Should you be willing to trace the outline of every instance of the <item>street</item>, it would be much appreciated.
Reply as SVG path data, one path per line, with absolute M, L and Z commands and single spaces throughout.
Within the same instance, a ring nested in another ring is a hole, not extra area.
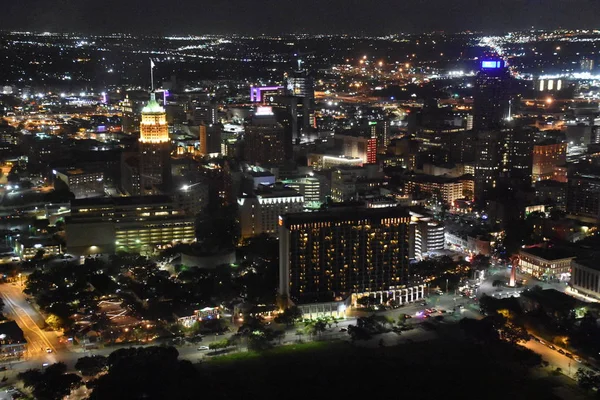
M 5 305 L 4 312 L 9 319 L 14 319 L 22 330 L 27 341 L 27 353 L 28 358 L 37 360 L 42 363 L 45 362 L 57 362 L 54 355 L 59 347 L 58 338 L 56 332 L 51 331 L 47 332 L 41 329 L 44 325 L 44 319 L 31 304 L 26 301 L 26 297 L 22 291 L 22 286 L 18 283 L 10 283 L 0 284 L 0 294 Z M 52 353 L 47 353 L 47 349 L 51 349 Z

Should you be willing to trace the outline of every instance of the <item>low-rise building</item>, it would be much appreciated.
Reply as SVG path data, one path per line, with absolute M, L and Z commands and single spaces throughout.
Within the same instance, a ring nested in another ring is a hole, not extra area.
M 570 285 L 573 290 L 574 291 L 591 297 L 600 298 L 600 261 L 592 259 L 582 259 L 578 258 L 571 261 L 571 274 Z
M 85 255 L 103 253 L 112 253 L 117 250 L 148 253 L 153 251 L 159 247 L 180 243 L 187 243 L 195 241 L 195 231 L 194 218 L 186 215 L 184 211 L 178 208 L 169 196 L 144 196 L 140 197 L 124 197 L 79 199 L 71 202 L 71 216 L 66 219 L 67 248 L 70 254 Z
M 0 323 L 0 359 L 10 359 L 19 358 L 23 356 L 26 350 L 27 343 L 22 330 L 19 327 L 15 321 L 4 321 Z
M 519 252 L 519 268 L 524 272 L 538 278 L 544 277 L 561 279 L 562 280 L 568 280 L 571 269 L 571 262 L 575 257 L 569 252 L 554 248 L 538 247 L 531 247 L 533 248 L 521 249 Z
M 67 169 L 60 169 L 52 170 L 56 178 L 55 187 L 59 180 L 74 194 L 76 199 L 83 198 L 104 196 L 104 173 L 102 172 L 85 170 L 81 168 L 71 168 Z
M 35 237 L 31 237 L 26 239 L 20 238 L 15 242 L 15 254 L 23 260 L 30 260 L 37 256 L 40 258 L 54 256 L 61 254 L 62 246 L 56 240 L 46 237 L 37 238 Z

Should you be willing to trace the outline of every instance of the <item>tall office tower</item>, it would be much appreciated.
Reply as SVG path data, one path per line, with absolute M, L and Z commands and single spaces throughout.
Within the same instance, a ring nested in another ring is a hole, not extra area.
M 263 165 L 265 164 L 278 165 L 291 158 L 291 150 L 292 142 L 288 132 L 276 120 L 271 107 L 257 107 L 257 111 L 252 118 L 251 123 L 245 127 L 244 142 L 244 159 L 250 163 Z
M 216 153 L 221 153 L 221 128 L 220 124 L 205 124 L 203 123 L 199 125 L 199 131 L 200 153 L 204 155 Z
M 475 199 L 478 201 L 485 201 L 490 196 L 492 189 L 496 187 L 502 165 L 502 151 L 504 144 L 504 132 L 501 130 L 489 130 L 478 133 L 475 146 L 476 150 L 475 153 L 476 157 L 475 168 Z
M 525 127 L 512 127 L 504 129 L 504 145 L 502 159 L 502 175 L 506 178 L 511 179 L 515 182 L 520 179 L 523 182 L 531 180 L 532 172 L 532 159 L 534 136 L 533 131 Z
M 302 134 L 305 134 L 313 130 L 316 126 L 314 111 L 314 80 L 308 70 L 302 68 L 302 62 L 298 59 L 298 68 L 284 74 L 284 79 L 285 83 L 284 90 L 291 117 L 292 132 L 292 137 L 299 141 Z
M 391 140 L 391 128 L 390 121 L 386 119 L 382 121 L 369 121 L 369 132 L 371 138 L 376 138 L 377 148 L 377 153 L 385 153 L 386 150 Z
M 473 129 L 477 132 L 493 129 L 498 129 L 502 127 L 503 123 L 509 114 L 510 94 L 510 83 L 511 79 L 510 74 L 503 60 L 500 59 L 482 60 L 480 70 L 476 78 L 473 108 Z
M 398 298 L 402 303 L 422 298 L 423 286 L 415 284 L 409 270 L 409 215 L 406 209 L 397 207 L 377 208 L 340 208 L 317 212 L 289 214 L 280 217 L 280 272 L 279 293 L 284 299 L 297 304 L 345 299 L 352 295 L 353 300 L 363 296 L 373 296 L 385 303 L 384 295 L 389 300 Z
M 204 101 L 195 105 L 193 113 L 194 124 L 198 125 L 203 124 L 209 125 L 218 123 L 218 108 L 216 103 L 211 101 Z
M 125 98 L 120 104 L 122 115 L 122 132 L 128 134 L 136 131 L 139 124 L 139 118 L 138 114 L 134 113 L 134 106 L 131 100 L 127 94 Z
M 171 183 L 171 173 L 170 152 L 171 148 L 166 117 L 166 110 L 155 100 L 155 94 L 151 93 L 149 102 L 142 110 L 140 129 L 139 149 L 140 153 L 140 190 L 143 195 L 155 194 L 169 190 Z
M 532 173 L 532 181 L 533 183 L 544 180 L 560 180 L 558 175 L 556 177 L 556 168 L 563 166 L 566 164 L 567 143 L 554 140 L 546 140 L 533 146 Z

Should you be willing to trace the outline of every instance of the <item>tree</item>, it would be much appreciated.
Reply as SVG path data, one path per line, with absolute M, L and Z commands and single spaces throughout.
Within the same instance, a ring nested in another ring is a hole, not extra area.
M 275 322 L 285 324 L 289 326 L 294 325 L 298 321 L 302 319 L 303 314 L 300 308 L 296 306 L 293 306 L 286 309 L 275 318 Z
M 197 393 L 198 383 L 201 382 L 200 374 L 190 362 L 178 360 L 179 353 L 174 347 L 166 347 L 152 346 L 148 347 L 128 348 L 116 350 L 108 356 L 108 371 L 93 381 L 93 391 L 88 399 L 94 400 L 157 399 L 184 399 L 191 398 L 189 393 Z
M 60 362 L 53 364 L 46 368 L 43 372 L 39 370 L 28 370 L 17 375 L 17 378 L 23 382 L 24 386 L 31 388 L 32 392 L 36 399 L 45 400 L 56 400 L 61 399 L 68 395 L 75 389 L 81 385 L 81 379 L 77 374 L 66 373 L 67 368 L 65 364 Z
M 348 334 L 350 335 L 351 339 L 353 342 L 359 340 L 370 340 L 373 336 L 369 331 L 369 330 L 364 327 L 360 326 L 350 325 L 348 327 Z
M 209 349 L 214 351 L 227 348 L 228 347 L 232 344 L 231 343 L 228 339 L 224 339 L 222 340 L 213 342 L 208 345 Z
M 600 384 L 600 378 L 590 370 L 582 368 L 579 368 L 576 373 L 575 376 L 577 382 L 580 387 L 586 390 L 590 390 L 593 388 L 597 388 Z
M 94 376 L 106 369 L 107 365 L 107 358 L 103 356 L 96 355 L 94 356 L 86 356 L 78 359 L 75 365 L 75 369 L 79 371 L 82 375 L 87 376 Z

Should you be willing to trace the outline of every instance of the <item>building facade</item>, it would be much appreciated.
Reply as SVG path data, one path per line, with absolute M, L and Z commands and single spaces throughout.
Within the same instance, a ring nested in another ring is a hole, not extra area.
M 591 297 L 600 298 L 600 265 L 596 260 L 590 259 L 574 259 L 571 264 L 571 276 L 570 285 L 573 290 L 577 292 Z
M 425 175 L 421 174 L 419 175 L 415 175 L 407 179 L 405 183 L 405 191 L 408 193 L 425 193 L 434 196 L 439 196 L 439 200 L 451 206 L 455 203 L 453 202 L 464 197 L 464 193 L 463 182 L 456 178 L 448 178 L 440 176 Z
M 70 192 L 74 194 L 76 198 L 82 198 L 102 196 L 104 195 L 104 172 L 89 171 L 79 168 L 72 168 L 68 169 L 62 169 L 52 170 L 56 178 L 66 185 Z
M 544 180 L 559 180 L 560 176 L 557 176 L 556 168 L 566 164 L 567 143 L 542 143 L 534 145 L 533 149 L 532 170 L 532 179 L 533 183 Z
M 155 98 L 155 94 L 151 93 L 150 101 L 142 110 L 140 126 L 139 153 L 140 169 L 139 167 L 140 181 L 140 190 L 142 195 L 151 195 L 166 191 L 170 188 L 171 180 L 171 170 L 170 159 L 171 147 L 165 109 L 159 105 Z
M 571 261 L 575 257 L 557 250 L 546 248 L 530 248 L 528 249 L 523 249 L 519 251 L 519 267 L 523 272 L 538 278 L 543 277 L 541 276 L 556 278 L 564 280 L 571 271 Z
M 67 250 L 71 253 L 77 255 L 85 255 L 103 253 L 113 253 L 120 250 L 133 252 L 150 253 L 160 247 L 178 243 L 187 243 L 195 241 L 195 232 L 194 219 L 175 206 L 171 198 L 167 196 L 143 196 L 133 197 L 98 198 L 75 200 L 71 202 L 71 216 L 66 219 Z
M 266 234 L 275 236 L 279 235 L 278 224 L 280 216 L 289 213 L 301 212 L 304 207 L 304 196 L 300 194 L 292 188 L 279 185 L 273 185 L 257 192 L 257 194 L 245 196 L 238 198 L 238 212 L 240 224 L 241 238 L 243 239 L 262 234 Z
M 280 222 L 280 274 L 279 293 L 281 297 L 297 304 L 303 304 L 317 302 L 340 301 L 351 297 L 355 299 L 364 296 L 374 296 L 382 301 L 396 299 L 402 303 L 422 298 L 423 293 L 422 286 L 412 284 L 409 268 L 409 215 L 405 208 L 393 207 L 374 209 L 341 208 L 321 212 L 290 214 L 284 215 Z

